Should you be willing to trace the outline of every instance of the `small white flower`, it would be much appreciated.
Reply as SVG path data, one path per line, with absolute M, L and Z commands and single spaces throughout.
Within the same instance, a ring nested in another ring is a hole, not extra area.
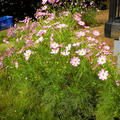
M 71 48 L 71 44 L 68 44 L 68 46 L 66 46 L 66 51 L 70 50 Z
M 67 56 L 71 53 L 67 51 L 64 51 L 60 53 L 64 56 Z
M 45 4 L 47 1 L 48 0 L 42 0 L 42 4 Z
M 75 52 L 76 53 L 81 56 L 84 56 L 86 53 L 86 49 L 82 49 Z
M 99 57 L 97 61 L 99 63 L 97 64 L 102 64 L 106 63 L 106 56 L 103 56 Z
M 99 79 L 104 80 L 106 80 L 108 75 L 108 71 L 104 71 L 104 70 L 103 68 L 100 72 L 99 70 L 98 77 L 99 75 Z
M 98 36 L 101 34 L 97 31 L 93 31 L 93 35 Z
M 59 48 L 54 48 L 56 49 L 52 49 L 51 54 L 57 54 L 59 52 Z
M 43 42 L 44 41 L 43 37 L 41 37 L 37 40 L 36 41 L 35 43 Z
M 64 28 L 69 26 L 65 24 L 64 24 L 60 24 L 55 27 L 57 28 Z
M 85 24 L 85 22 L 81 21 L 80 21 L 77 23 L 81 26 L 84 26 Z
M 55 48 L 59 47 L 59 44 L 55 42 L 52 42 L 50 45 L 50 47 L 55 49 Z

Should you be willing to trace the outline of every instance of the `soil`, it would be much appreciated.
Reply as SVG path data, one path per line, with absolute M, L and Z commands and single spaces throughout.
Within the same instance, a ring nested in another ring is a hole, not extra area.
M 99 35 L 98 40 L 100 40 L 107 43 L 107 46 L 108 44 L 113 51 L 114 47 L 114 38 L 106 38 L 104 34 L 104 26 L 106 21 L 107 23 L 109 15 L 109 10 L 103 10 L 101 11 L 97 14 L 96 19 L 99 25 L 99 26 L 91 28 L 90 31 L 96 30 L 100 32 L 100 37 Z M 117 58 L 115 55 L 113 58 L 114 62 L 117 62 Z

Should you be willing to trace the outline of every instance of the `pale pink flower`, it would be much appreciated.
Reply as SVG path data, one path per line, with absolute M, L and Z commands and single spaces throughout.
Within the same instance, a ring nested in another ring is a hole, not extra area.
M 81 21 L 81 14 L 77 13 L 74 14 L 74 19 L 77 21 Z
M 81 56 L 84 56 L 86 53 L 86 49 L 82 49 L 75 52 L 76 53 Z
M 40 36 L 44 34 L 46 34 L 47 30 L 40 30 L 36 35 L 36 36 Z
M 78 66 L 80 63 L 80 59 L 78 57 L 74 57 L 72 58 L 71 59 L 70 64 L 72 64 L 74 66 Z
M 55 0 L 49 0 L 47 1 L 51 4 L 54 4 L 55 2 Z
M 53 50 L 49 53 L 53 54 L 57 54 L 59 52 L 59 48 L 54 48 L 56 49 L 51 49 Z
M 43 28 L 50 28 L 52 26 L 50 25 L 46 25 L 48 26 L 43 26 Z
M 47 9 L 47 5 L 46 5 L 42 7 L 42 10 L 46 10 Z
M 52 42 L 54 39 L 53 40 L 54 34 L 52 33 L 50 38 L 50 42 Z
M 80 21 L 77 23 L 81 26 L 84 26 L 85 24 L 85 22 L 81 21 Z
M 64 56 L 67 56 L 71 53 L 67 51 L 64 51 L 60 53 Z
M 65 24 L 64 24 L 60 24 L 55 27 L 57 28 L 64 28 L 69 26 Z
M 103 56 L 103 55 L 99 57 L 97 61 L 99 63 L 97 64 L 101 64 L 102 65 L 106 63 L 106 56 Z
M 47 0 L 42 0 L 42 3 L 43 5 L 46 4 Z
M 90 31 L 89 30 L 85 30 L 86 33 L 90 33 Z
M 40 37 L 39 39 L 34 42 L 36 43 L 43 42 L 44 41 L 43 37 Z
M 117 86 L 120 86 L 119 81 L 117 79 L 115 82 Z
M 15 64 L 15 68 L 18 68 L 18 62 L 16 60 Z
M 111 47 L 107 46 L 102 47 L 106 50 L 110 50 L 110 48 Z
M 81 31 L 76 33 L 77 34 L 77 38 L 79 38 L 85 36 L 85 32 Z
M 55 42 L 53 42 L 50 44 L 50 48 L 54 48 L 54 49 L 59 47 L 59 44 Z
M 83 26 L 87 29 L 91 28 L 88 26 L 87 26 Z
M 69 50 L 71 49 L 71 44 L 67 44 L 69 45 L 65 47 L 67 52 Z
M 66 16 L 67 16 L 71 13 L 68 11 L 64 11 L 62 14 Z
M 3 67 L 3 64 L 0 60 L 0 69 L 4 68 Z
M 98 77 L 99 75 L 99 79 L 104 80 L 106 80 L 108 75 L 108 71 L 104 71 L 104 70 L 103 68 L 100 72 L 99 70 Z
M 26 52 L 24 54 L 26 60 L 28 60 L 31 54 L 31 50 L 26 50 Z
M 75 47 L 79 47 L 80 45 L 86 43 L 83 41 L 81 42 L 75 43 L 71 46 Z
M 100 35 L 99 31 L 93 31 L 93 35 L 98 36 Z

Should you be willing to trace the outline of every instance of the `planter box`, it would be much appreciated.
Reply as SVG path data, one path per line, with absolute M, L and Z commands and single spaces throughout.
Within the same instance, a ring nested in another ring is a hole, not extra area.
M 3 16 L 5 17 L 0 17 L 0 30 L 3 30 L 13 26 L 13 17 L 11 16 Z

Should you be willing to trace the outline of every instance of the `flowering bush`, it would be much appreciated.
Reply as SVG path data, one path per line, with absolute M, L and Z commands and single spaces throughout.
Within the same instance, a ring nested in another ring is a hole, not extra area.
M 98 41 L 96 37 L 100 34 L 97 30 L 90 34 L 95 35 L 93 36 L 87 36 L 90 32 L 88 26 L 82 21 L 80 13 L 74 13 L 74 15 L 67 11 L 60 13 L 58 18 L 54 13 L 43 12 L 40 8 L 35 15 L 38 20 L 33 22 L 31 18 L 27 18 L 21 22 L 26 24 L 23 26 L 15 25 L 14 27 L 9 29 L 7 37 L 3 39 L 3 42 L 7 44 L 13 43 L 13 45 L 1 53 L 0 58 L 0 67 L 1 71 L 0 76 L 0 98 L 1 102 L 0 107 L 1 112 L 0 115 L 0 119 L 10 119 L 15 120 L 22 119 L 29 120 L 29 119 L 33 120 L 37 119 L 42 120 L 80 120 L 78 119 L 87 120 L 94 119 L 105 120 L 109 120 L 115 117 L 119 117 L 119 106 L 116 106 L 119 98 L 119 77 L 118 72 L 116 68 L 113 64 L 111 56 L 112 52 L 109 46 L 104 42 Z

